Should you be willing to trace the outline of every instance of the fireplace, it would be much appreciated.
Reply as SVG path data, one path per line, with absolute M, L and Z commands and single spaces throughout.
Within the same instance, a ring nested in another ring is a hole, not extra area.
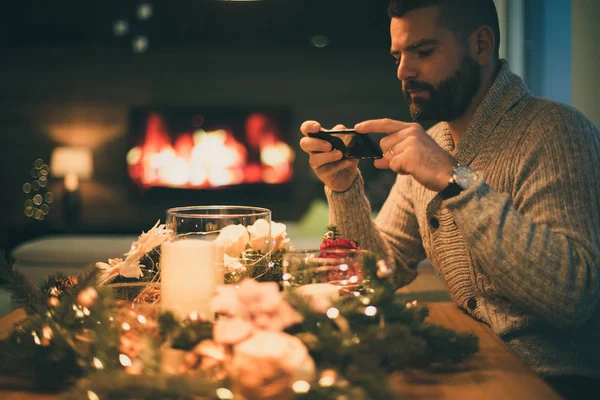
M 296 179 L 294 172 L 295 153 L 293 140 L 298 140 L 296 132 L 291 133 L 291 112 L 285 107 L 191 107 L 169 107 L 139 107 L 132 110 L 130 115 L 128 151 L 126 155 L 128 175 L 136 194 L 147 200 L 160 200 L 175 205 L 231 204 L 258 205 L 278 210 L 281 217 L 295 218 L 299 215 L 290 215 L 285 205 L 293 199 Z
M 155 187 L 211 190 L 239 185 L 257 184 L 278 185 L 291 182 L 293 175 L 294 150 L 286 141 L 289 116 L 283 109 L 257 109 L 188 107 L 182 108 L 139 108 L 132 112 L 131 125 L 132 145 L 127 154 L 128 176 L 142 191 Z

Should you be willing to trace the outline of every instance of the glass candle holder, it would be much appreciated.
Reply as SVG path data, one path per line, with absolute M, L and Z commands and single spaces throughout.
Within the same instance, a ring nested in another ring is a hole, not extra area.
M 226 275 L 243 276 L 247 270 L 245 263 L 246 254 L 260 254 L 267 258 L 270 251 L 270 233 L 271 211 L 263 208 L 239 206 L 194 206 L 174 208 L 167 210 L 166 227 L 172 231 L 172 238 L 161 245 L 160 269 L 161 273 L 161 310 L 173 312 L 178 318 L 184 319 L 194 312 L 210 320 L 214 317 L 209 306 L 216 286 L 224 283 Z
M 333 249 L 329 250 L 305 250 L 288 252 L 283 255 L 283 271 L 282 282 L 284 290 L 297 290 L 301 295 L 309 297 L 321 296 L 335 301 L 341 295 L 357 295 L 363 293 L 367 288 L 362 266 L 366 256 L 372 253 L 367 250 L 357 249 Z

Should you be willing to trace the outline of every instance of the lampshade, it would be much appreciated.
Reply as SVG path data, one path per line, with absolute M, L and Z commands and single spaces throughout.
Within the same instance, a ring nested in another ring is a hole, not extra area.
M 75 175 L 79 178 L 86 179 L 91 177 L 93 173 L 93 162 L 91 149 L 82 147 L 56 147 L 51 155 L 50 166 L 50 172 L 55 177 L 63 177 L 69 175 Z

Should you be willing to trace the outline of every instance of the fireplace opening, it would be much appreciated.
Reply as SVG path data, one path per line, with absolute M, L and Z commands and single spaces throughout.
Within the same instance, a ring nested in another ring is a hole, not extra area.
M 290 117 L 290 113 L 283 109 L 215 107 L 163 107 L 159 108 L 139 108 L 132 111 L 130 129 L 132 144 L 127 153 L 127 169 L 130 179 L 143 191 L 153 188 L 167 188 L 212 190 L 244 186 L 282 185 L 293 181 L 294 150 L 287 141 Z

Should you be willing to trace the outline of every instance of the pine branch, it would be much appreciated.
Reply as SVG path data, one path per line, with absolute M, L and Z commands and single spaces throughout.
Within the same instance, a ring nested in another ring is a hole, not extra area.
M 79 288 L 83 289 L 90 286 L 95 286 L 96 284 L 97 272 L 98 270 L 95 264 L 91 264 L 86 267 L 86 269 L 78 276 Z
M 183 375 L 131 375 L 124 372 L 114 373 L 97 373 L 89 376 L 79 382 L 76 387 L 65 396 L 65 400 L 78 400 L 84 398 L 90 398 L 90 392 L 94 393 L 99 399 L 129 399 L 133 398 L 150 400 L 155 399 L 171 399 L 176 400 L 197 398 L 218 399 L 217 389 L 226 387 L 225 382 L 212 382 L 197 376 Z
M 8 260 L 3 252 L 0 256 L 0 277 L 8 283 L 8 287 L 12 294 L 13 298 L 17 304 L 24 307 L 27 313 L 31 315 L 35 313 L 44 311 L 42 294 L 38 287 L 28 278 L 14 268 L 14 264 Z

